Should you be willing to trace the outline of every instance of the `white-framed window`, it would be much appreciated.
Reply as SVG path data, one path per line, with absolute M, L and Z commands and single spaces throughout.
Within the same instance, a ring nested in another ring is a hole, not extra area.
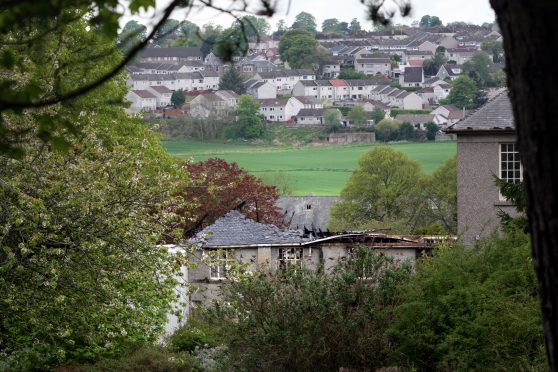
M 280 269 L 285 269 L 289 267 L 300 268 L 302 264 L 303 249 L 299 247 L 292 247 L 290 248 L 279 248 L 279 252 L 278 265 Z
M 515 143 L 500 143 L 499 156 L 500 154 L 499 165 L 499 177 L 503 180 L 507 182 L 518 183 L 523 180 L 523 170 L 518 149 L 518 145 Z M 507 200 L 500 194 L 499 196 L 500 200 Z
M 227 277 L 227 273 L 230 271 L 231 267 L 234 262 L 234 254 L 228 250 L 216 250 L 211 252 L 210 263 L 210 278 L 214 280 L 224 279 Z
M 523 178 L 523 172 L 518 149 L 518 145 L 515 143 L 500 143 L 500 168 L 499 177 L 503 180 L 508 182 L 519 183 Z

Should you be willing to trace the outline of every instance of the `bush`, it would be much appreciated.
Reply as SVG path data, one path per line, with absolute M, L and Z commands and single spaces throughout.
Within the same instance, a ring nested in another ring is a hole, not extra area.
M 438 248 L 433 257 L 426 257 L 418 263 L 416 275 L 403 289 L 403 303 L 397 310 L 398 316 L 390 332 L 398 345 L 396 360 L 399 364 L 424 370 L 546 370 L 542 321 L 535 274 L 528 236 L 516 230 L 503 238 L 493 236 L 474 248 L 466 248 L 462 246 Z
M 176 352 L 186 352 L 193 353 L 198 348 L 214 347 L 220 345 L 221 337 L 217 329 L 204 321 L 198 310 L 194 310 L 189 314 L 187 323 L 176 331 L 169 339 L 169 347 Z
M 87 372 L 110 372 L 114 371 L 125 372 L 174 372 L 203 371 L 198 365 L 194 357 L 186 353 L 173 353 L 162 347 L 152 346 L 144 346 L 138 349 L 133 350 L 128 354 L 115 359 L 104 359 L 92 365 L 79 365 L 61 368 L 64 371 Z
M 216 305 L 207 312 L 208 319 L 221 326 L 228 353 L 227 365 L 231 370 L 320 371 L 337 371 L 341 367 L 374 369 L 387 365 L 391 348 L 386 332 L 392 320 L 394 308 L 399 302 L 397 286 L 406 280 L 410 273 L 410 267 L 396 265 L 392 259 L 385 256 L 371 253 L 369 248 L 355 248 L 353 256 L 341 262 L 329 272 L 321 268 L 315 271 L 300 269 L 263 273 L 239 282 L 231 283 L 225 291 L 222 303 Z

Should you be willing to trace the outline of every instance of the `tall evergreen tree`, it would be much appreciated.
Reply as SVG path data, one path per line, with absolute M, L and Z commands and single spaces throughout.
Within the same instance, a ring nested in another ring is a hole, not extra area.
M 224 73 L 220 80 L 219 89 L 222 90 L 231 90 L 240 95 L 246 93 L 246 88 L 243 82 L 242 76 L 236 68 L 232 67 Z

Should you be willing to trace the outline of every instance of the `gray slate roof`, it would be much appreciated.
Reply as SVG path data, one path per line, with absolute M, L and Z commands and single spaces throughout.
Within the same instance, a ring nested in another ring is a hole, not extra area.
M 515 129 L 512 106 L 508 96 L 508 92 L 504 91 L 485 104 L 485 105 L 474 111 L 447 129 L 447 132 L 461 132 L 488 131 L 514 131 Z
M 229 246 L 246 246 L 258 244 L 297 244 L 305 241 L 298 232 L 289 231 L 285 231 L 273 225 L 259 223 L 247 218 L 241 213 L 237 211 L 230 211 L 223 217 L 219 219 L 213 224 L 207 227 L 197 234 L 191 242 L 206 248 L 215 248 Z
M 140 57 L 144 58 L 151 57 L 176 57 L 180 58 L 193 57 L 203 57 L 203 55 L 200 48 L 188 47 L 152 47 L 143 49 L 139 53 Z
M 322 117 L 324 114 L 324 109 L 318 108 L 320 109 L 314 109 L 302 108 L 304 109 L 300 109 L 300 110 L 296 116 L 299 117 Z
M 404 82 L 409 83 L 419 83 L 423 81 L 423 68 L 421 67 L 407 67 L 405 68 L 404 77 Z

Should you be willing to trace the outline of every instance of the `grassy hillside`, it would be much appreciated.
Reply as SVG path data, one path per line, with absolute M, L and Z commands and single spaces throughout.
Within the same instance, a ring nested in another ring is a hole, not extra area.
M 308 146 L 299 148 L 262 146 L 242 144 L 203 143 L 172 139 L 164 142 L 166 148 L 173 154 L 181 158 L 192 158 L 196 160 L 205 160 L 212 157 L 218 157 L 230 161 L 235 161 L 241 166 L 253 173 L 267 180 L 272 179 L 279 170 L 289 179 L 295 195 L 306 195 L 312 193 L 318 195 L 338 195 L 352 172 L 356 168 L 359 157 L 377 144 L 338 146 Z M 456 152 L 456 144 L 452 142 L 440 143 L 410 143 L 389 145 L 420 162 L 424 171 L 430 173 L 437 167 Z

